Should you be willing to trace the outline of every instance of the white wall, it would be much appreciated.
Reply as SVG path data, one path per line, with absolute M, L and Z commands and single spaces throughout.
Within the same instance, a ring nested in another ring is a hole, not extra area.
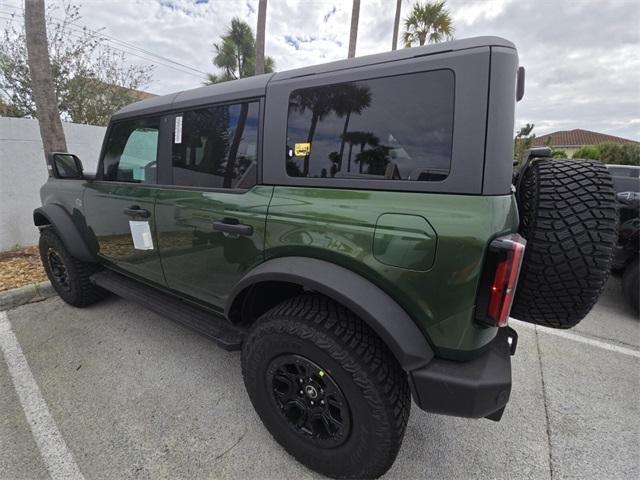
M 32 211 L 40 205 L 39 189 L 47 179 L 46 165 L 37 120 L 5 117 L 0 117 L 0 251 L 6 250 L 18 245 L 27 245 L 36 244 L 38 240 L 38 232 L 32 221 Z M 63 123 L 68 151 L 77 155 L 82 161 L 86 172 L 95 172 L 105 130 L 104 127 L 67 123 Z

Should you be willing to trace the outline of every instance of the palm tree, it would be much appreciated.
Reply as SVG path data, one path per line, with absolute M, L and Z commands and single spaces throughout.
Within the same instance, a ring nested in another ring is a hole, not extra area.
M 352 58 L 355 56 L 357 36 L 359 16 L 360 4 L 360 0 L 353 0 L 351 22 L 349 42 L 348 53 L 348 58 Z
M 347 135 L 350 118 L 352 113 L 361 114 L 364 110 L 370 106 L 372 97 L 370 90 L 367 86 L 359 86 L 355 84 L 342 84 L 344 85 L 334 87 L 334 110 L 339 118 L 345 116 L 345 121 L 341 138 L 341 144 L 339 154 L 338 168 L 341 169 L 345 144 L 345 136 Z
M 411 47 L 416 41 L 420 45 L 427 43 L 436 43 L 453 38 L 454 28 L 452 20 L 449 12 L 445 7 L 445 0 L 437 2 L 424 4 L 419 3 L 415 4 L 411 13 L 405 20 L 404 24 L 405 28 L 403 35 L 403 40 L 406 48 Z
M 44 0 L 25 1 L 25 9 L 24 16 L 25 22 L 26 42 L 28 57 L 28 65 L 33 82 L 33 95 L 36 106 L 36 110 L 45 156 L 52 151 L 67 152 L 65 136 L 62 126 L 58 109 L 58 104 L 49 55 L 46 28 Z
M 258 18 L 256 36 L 255 66 L 255 74 L 258 75 L 265 73 L 265 36 L 266 16 L 267 0 L 259 0 L 258 11 Z
M 250 26 L 239 18 L 233 18 L 227 34 L 222 37 L 221 42 L 213 44 L 215 53 L 213 60 L 214 65 L 221 69 L 223 73 L 217 74 L 208 74 L 208 78 L 205 84 L 212 84 L 246 77 L 255 75 L 256 71 L 256 41 Z M 274 72 L 274 60 L 270 57 L 266 57 L 264 63 L 264 73 Z
M 379 138 L 370 132 L 358 131 L 352 131 L 342 134 L 342 141 L 349 144 L 349 148 L 347 160 L 347 172 L 351 172 L 351 166 L 352 150 L 354 145 L 360 145 L 360 154 L 364 153 L 364 147 L 368 144 L 376 148 L 379 144 Z M 362 173 L 363 169 L 363 163 L 357 155 L 356 160 L 359 165 L 359 173 Z
M 325 116 L 334 113 L 339 117 L 346 116 L 343 134 L 347 132 L 350 113 L 361 113 L 371 103 L 371 96 L 368 87 L 351 84 L 345 84 L 338 86 L 322 86 L 297 92 L 290 101 L 289 109 L 294 109 L 301 113 L 310 110 L 312 114 L 307 139 L 307 143 L 312 143 L 314 138 L 318 122 L 323 120 Z M 304 158 L 301 174 L 306 177 L 309 172 L 309 153 Z M 340 159 L 343 153 L 345 140 L 343 139 L 341 146 Z
M 396 11 L 394 21 L 393 35 L 392 44 L 392 50 L 397 50 L 397 39 L 399 31 L 399 25 L 400 21 L 401 11 L 402 0 L 397 0 L 396 5 Z

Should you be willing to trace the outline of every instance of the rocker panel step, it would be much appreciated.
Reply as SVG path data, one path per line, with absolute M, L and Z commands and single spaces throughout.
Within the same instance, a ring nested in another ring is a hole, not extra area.
M 104 270 L 95 274 L 91 278 L 93 283 L 119 296 L 137 303 L 151 310 L 199 333 L 215 341 L 218 345 L 227 350 L 239 350 L 245 335 L 244 331 L 230 324 L 225 318 L 206 311 L 152 287 L 110 270 Z

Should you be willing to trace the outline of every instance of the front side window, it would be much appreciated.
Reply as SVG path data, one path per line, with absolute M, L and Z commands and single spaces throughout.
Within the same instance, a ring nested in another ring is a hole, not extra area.
M 245 103 L 217 106 L 184 112 L 176 117 L 172 151 L 173 185 L 215 188 L 248 188 L 256 183 L 257 173 L 258 111 L 258 101 Z
M 454 102 L 454 73 L 449 70 L 441 70 L 301 89 L 293 91 L 289 99 L 286 155 L 286 168 L 288 176 L 297 177 L 434 181 L 443 180 L 449 175 L 451 161 Z
M 144 118 L 114 123 L 111 127 L 103 161 L 103 178 L 106 180 L 139 183 L 156 183 L 157 173 L 157 156 L 160 118 Z

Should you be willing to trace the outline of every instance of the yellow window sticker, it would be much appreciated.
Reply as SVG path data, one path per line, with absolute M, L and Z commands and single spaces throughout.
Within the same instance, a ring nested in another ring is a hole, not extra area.
M 295 143 L 294 148 L 294 155 L 297 156 L 305 156 L 309 154 L 310 153 L 311 143 Z

